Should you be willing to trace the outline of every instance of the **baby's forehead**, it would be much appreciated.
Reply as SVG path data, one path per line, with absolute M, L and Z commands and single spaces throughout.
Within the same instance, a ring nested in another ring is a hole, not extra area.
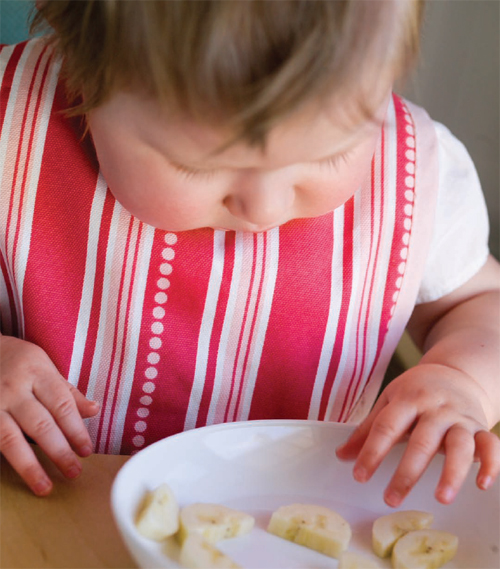
M 218 120 L 205 121 L 170 111 L 168 107 L 131 95 L 115 98 L 116 107 L 110 111 L 115 112 L 115 120 L 120 120 L 133 116 L 135 120 L 131 128 L 134 135 L 164 152 L 172 161 L 205 168 L 274 168 L 294 162 L 316 161 L 351 150 L 361 140 L 379 127 L 384 116 L 388 97 L 387 92 L 382 101 L 377 104 L 375 109 L 363 110 L 340 105 L 337 101 L 320 104 L 316 101 L 276 123 L 266 136 L 263 144 L 252 144 L 243 138 L 235 138 L 228 122 L 222 117 Z
M 289 111 L 283 115 L 279 115 L 270 123 L 274 127 L 280 128 L 291 123 L 298 125 L 302 122 L 307 123 L 318 115 L 322 115 L 331 120 L 338 130 L 343 130 L 347 133 L 355 129 L 361 124 L 374 117 L 392 89 L 394 75 L 390 69 L 385 69 L 352 79 L 347 83 L 341 86 L 337 85 L 325 90 L 320 94 L 314 93 L 296 105 L 290 107 Z M 247 111 L 236 111 L 228 110 L 222 102 L 204 106 L 193 111 L 199 113 L 195 116 L 191 111 L 179 106 L 168 98 L 161 100 L 152 96 L 137 94 L 138 104 L 152 106 L 164 116 L 182 116 L 186 119 L 206 126 L 210 125 L 221 130 L 230 130 L 232 123 L 240 124 Z M 263 123 L 267 123 L 268 117 L 264 114 Z

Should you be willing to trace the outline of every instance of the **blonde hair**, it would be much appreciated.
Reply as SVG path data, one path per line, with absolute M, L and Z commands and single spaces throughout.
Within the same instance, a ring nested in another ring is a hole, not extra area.
M 33 29 L 39 29 L 47 23 L 52 28 L 51 37 L 63 58 L 63 72 L 69 95 L 74 105 L 72 114 L 84 114 L 104 103 L 119 90 L 137 91 L 166 104 L 169 108 L 205 122 L 226 121 L 237 135 L 251 143 L 261 143 L 274 124 L 311 99 L 331 96 L 355 85 L 361 74 L 371 74 L 374 80 L 384 72 L 399 77 L 413 64 L 417 54 L 423 2 L 419 0 L 125 0 L 44 0 L 34 18 Z

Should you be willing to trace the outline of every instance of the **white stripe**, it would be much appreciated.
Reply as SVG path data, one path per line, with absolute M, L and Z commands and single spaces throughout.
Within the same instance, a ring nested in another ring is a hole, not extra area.
M 35 130 L 29 164 L 25 164 L 25 168 L 28 168 L 31 175 L 27 181 L 27 186 L 25 194 L 25 201 L 22 207 L 21 229 L 18 238 L 18 247 L 15 262 L 15 271 L 17 278 L 17 287 L 21 305 L 20 310 L 22 317 L 20 328 L 24 336 L 24 312 L 22 308 L 24 281 L 30 245 L 36 196 L 47 131 L 60 67 L 60 61 L 58 60 L 50 67 L 44 87 L 46 94 L 42 93 L 43 105 L 39 110 L 38 119 L 34 126 Z M 49 53 L 44 54 L 44 61 L 39 70 L 40 77 L 42 76 Z M 32 105 L 36 105 L 36 97 L 32 97 Z
M 346 380 L 349 378 L 350 384 L 345 396 L 346 405 L 345 409 L 348 409 L 356 392 L 355 386 L 358 379 L 361 367 L 364 347 L 364 318 L 366 311 L 365 299 L 363 293 L 367 293 L 368 267 L 368 263 L 369 249 L 373 244 L 368 234 L 364 240 L 364 236 L 362 228 L 355 230 L 353 236 L 353 243 L 354 255 L 353 264 L 358 268 L 359 284 L 356 294 L 351 294 L 351 303 L 353 306 L 353 316 L 352 337 L 348 345 L 352 348 L 352 353 L 349 359 L 349 366 L 345 368 Z M 363 219 L 362 212 L 362 205 L 367 196 L 360 193 L 354 200 L 354 217 L 355 227 L 360 227 L 358 220 Z
M 384 178 L 385 182 L 384 195 L 384 212 L 383 225 L 380 229 L 382 233 L 378 259 L 374 275 L 373 297 L 370 314 L 369 328 L 367 332 L 366 363 L 365 372 L 369 371 L 374 363 L 377 351 L 378 342 L 384 295 L 387 284 L 387 275 L 390 258 L 390 250 L 394 233 L 397 165 L 397 141 L 395 123 L 395 111 L 393 102 L 391 100 L 387 120 L 387 127 L 385 131 L 385 163 Z M 380 219 L 380 213 L 376 211 L 378 219 Z
M 2 191 L 5 162 L 7 155 L 7 145 L 9 141 L 12 122 L 14 115 L 14 108 L 16 105 L 18 92 L 26 61 L 36 44 L 29 42 L 24 50 L 18 62 L 11 86 L 8 103 L 6 108 L 5 115 L 0 138 L 0 192 Z M 0 200 L 5 199 L 6 195 L 0 193 Z M 4 73 L 7 61 L 2 69 L 2 75 Z M 10 191 L 7 197 L 10 198 Z
M 248 420 L 249 413 L 259 367 L 272 304 L 277 276 L 279 255 L 279 229 L 278 227 L 267 232 L 268 241 L 266 249 L 266 274 L 260 301 L 260 314 L 256 326 L 252 343 L 254 347 L 253 353 L 250 361 L 239 411 L 238 416 L 238 420 Z
M 110 442 L 109 453 L 118 454 L 121 449 L 123 431 L 135 375 L 140 333 L 144 304 L 144 299 L 155 231 L 153 227 L 143 224 L 141 240 L 133 288 L 133 294 L 131 305 L 129 326 L 127 332 L 128 344 L 126 348 L 126 355 L 120 381 L 120 389 L 116 406 L 116 415 L 113 420 L 112 433 Z
M 308 415 L 308 419 L 313 420 L 319 420 L 319 411 L 324 387 L 331 360 L 334 345 L 337 333 L 340 312 L 342 303 L 343 285 L 343 242 L 344 220 L 344 208 L 343 206 L 336 209 L 332 218 L 334 234 L 331 267 L 331 279 L 330 302 L 328 318 L 320 357 L 311 399 Z
M 356 347 L 353 338 L 355 338 L 357 323 L 355 316 L 357 312 L 359 300 L 360 276 L 360 256 L 361 254 L 359 237 L 354 230 L 353 238 L 352 285 L 342 347 L 340 359 L 336 375 L 329 398 L 326 414 L 327 419 L 332 420 L 332 414 L 336 400 L 337 392 L 340 386 L 344 381 L 344 375 L 348 362 L 354 361 L 352 350 Z M 359 206 L 356 202 L 360 199 L 359 191 L 354 197 L 353 227 L 356 228 L 359 221 L 357 217 L 359 210 Z M 351 371 L 349 367 L 347 372 Z
M 369 343 L 365 368 L 365 373 L 369 371 L 375 359 L 378 342 L 383 304 L 387 282 L 387 277 L 390 261 L 395 222 L 396 197 L 397 185 L 397 135 L 394 103 L 391 101 L 388 111 L 384 154 L 385 158 L 384 185 L 383 223 L 379 256 L 375 274 L 374 297 L 371 315 L 370 328 L 367 334 Z M 347 423 L 356 409 L 355 405 L 344 419 Z M 360 384 L 358 394 L 363 388 L 368 378 L 365 374 L 364 383 Z M 353 401 L 349 401 L 346 410 Z M 350 392 L 352 397 L 355 392 Z M 376 333 L 370 333 L 376 329 Z
M 4 222 L 6 223 L 12 194 L 17 203 L 13 204 L 12 218 L 17 220 L 17 211 L 19 198 L 14 187 L 12 179 L 4 180 L 5 170 L 5 160 L 9 154 L 7 150 L 11 135 L 12 124 L 20 86 L 24 72 L 27 60 L 36 46 L 40 45 L 34 42 L 27 44 L 18 62 L 12 83 L 0 138 L 0 211 L 4 212 Z M 15 279 L 14 277 L 15 269 L 12 262 L 12 247 L 13 239 L 11 239 L 11 244 L 9 248 L 7 242 L 8 236 L 5 230 L 6 226 L 2 232 L 4 240 L 1 244 L 10 280 L 13 286 L 15 308 L 19 318 L 20 331 L 22 335 L 22 321 L 21 304 L 19 296 L 19 291 L 14 286 Z M 15 234 L 15 227 L 10 229 L 10 234 Z M 19 126 L 20 130 L 21 120 L 14 123 Z M 26 98 L 26 93 L 22 92 L 20 96 Z M 17 136 L 20 137 L 20 131 Z
M 124 239 L 124 247 L 122 263 L 122 269 L 120 276 L 117 280 L 118 287 L 115 291 L 120 302 L 116 309 L 117 318 L 115 326 L 118 331 L 114 343 L 111 347 L 111 354 L 113 354 L 112 366 L 109 375 L 108 389 L 105 395 L 105 406 L 101 411 L 104 415 L 99 441 L 99 452 L 105 453 L 108 442 L 108 435 L 113 426 L 113 418 L 112 414 L 121 378 L 119 376 L 120 368 L 125 357 L 124 353 L 127 347 L 129 327 L 126 328 L 128 302 L 132 285 L 132 274 L 140 222 L 131 216 L 124 209 L 122 219 L 122 226 L 128 229 L 123 233 Z M 132 225 L 129 238 L 128 230 L 132 219 Z M 114 336 L 114 331 L 108 338 Z
M 371 246 L 371 257 L 368 269 L 368 277 L 363 318 L 363 334 L 366 327 L 366 342 L 364 354 L 365 359 L 364 366 L 360 371 L 363 375 L 360 386 L 361 390 L 367 378 L 375 356 L 378 343 L 381 310 L 380 297 L 385 289 L 385 284 L 377 281 L 377 272 L 381 247 L 378 242 L 382 240 L 384 227 L 382 223 L 382 193 L 379 189 L 382 181 L 382 168 L 385 181 L 387 173 L 385 167 L 386 151 L 382 157 L 382 149 L 380 145 L 375 154 L 375 164 L 372 183 L 374 187 L 373 206 L 373 212 L 370 212 L 373 218 L 373 222 Z M 384 194 L 387 190 L 387 184 L 385 184 Z M 366 317 L 366 310 L 369 311 Z
M 398 300 L 396 313 L 391 320 L 392 324 L 387 332 L 383 345 L 373 373 L 372 380 L 366 388 L 363 398 L 357 402 L 347 418 L 348 422 L 359 422 L 365 417 L 369 410 L 369 402 L 373 401 L 380 387 L 380 383 L 406 324 L 408 316 L 414 305 L 415 294 L 421 274 L 422 267 L 411 263 L 407 268 Z M 390 108 L 391 118 L 387 132 L 387 149 L 386 190 L 389 202 L 384 211 L 389 224 L 384 233 L 386 240 L 382 245 L 387 254 L 384 263 L 381 267 L 381 286 L 396 290 L 396 283 L 386 282 L 389 260 L 389 249 L 392 243 L 395 225 L 396 198 L 397 186 L 397 138 L 395 110 L 392 104 Z M 426 200 L 424 218 L 432 215 L 434 205 L 431 198 L 436 196 L 431 191 Z M 425 241 L 418 243 L 419 255 L 424 249 L 426 236 L 420 233 L 419 237 Z M 433 171 L 432 161 L 425 166 L 426 172 Z M 412 273 L 413 279 L 408 279 L 408 269 Z M 408 286 L 413 290 L 408 297 Z M 383 299 L 378 299 L 381 305 Z M 402 319 L 398 319 L 398 312 Z M 402 275 L 397 274 L 396 278 Z M 431 185 L 431 189 L 435 187 Z M 412 232 L 414 228 L 412 224 Z
M 109 296 L 111 287 L 112 265 L 120 216 L 122 208 L 118 201 L 115 201 L 109 233 L 108 241 L 106 249 L 106 256 L 104 272 L 103 287 L 101 300 L 99 324 L 89 381 L 86 394 L 87 398 L 93 399 L 97 383 L 98 374 L 100 366 L 106 332 L 108 315 L 107 307 L 109 304 Z M 96 418 L 97 426 L 100 420 Z M 89 424 L 95 424 L 92 419 Z
M 386 129 L 385 148 L 385 159 L 386 169 L 384 173 L 385 183 L 384 194 L 385 198 L 383 206 L 384 208 L 384 222 L 379 259 L 376 278 L 385 291 L 388 270 L 391 258 L 391 247 L 393 238 L 395 222 L 397 172 L 397 138 L 395 113 L 394 104 L 391 103 L 388 113 L 388 124 L 389 128 Z M 376 297 L 376 311 L 381 315 L 383 303 L 383 295 L 379 293 Z
M 14 45 L 8 45 L 3 48 L 0 57 L 0 85 L 2 84 L 5 71 L 12 55 L 14 51 Z
M 85 271 L 78 317 L 69 372 L 68 377 L 68 381 L 74 386 L 78 385 L 87 337 L 93 298 L 99 240 L 100 228 L 106 195 L 107 185 L 102 175 L 99 174 L 92 204 L 90 216 Z
M 22 190 L 25 183 L 25 177 L 30 170 L 31 164 L 28 160 L 28 154 L 36 147 L 37 139 L 33 137 L 34 144 L 30 147 L 30 140 L 33 129 L 37 126 L 35 122 L 35 112 L 39 98 L 43 98 L 43 93 L 40 88 L 42 84 L 42 80 L 47 64 L 48 56 L 46 52 L 40 62 L 36 76 L 29 76 L 24 85 L 19 87 L 21 91 L 18 98 L 14 103 L 13 113 L 19 112 L 18 119 L 10 128 L 10 138 L 6 140 L 6 154 L 10 159 L 7 164 L 3 163 L 6 180 L 2 180 L 2 185 L 6 184 L 7 190 L 5 197 L 6 212 L 10 211 L 8 201 L 12 199 L 11 218 L 11 224 L 6 239 L 8 243 L 6 247 L 7 257 L 11 263 L 15 262 L 13 258 L 16 241 L 15 237 L 17 229 L 21 224 L 19 220 L 19 213 L 25 205 L 29 188 L 29 179 L 26 184 L 26 191 L 22 202 Z M 34 79 L 31 94 L 27 88 L 32 79 Z M 36 120 L 39 121 L 44 109 L 40 109 Z M 34 55 L 36 59 L 39 54 L 35 52 Z M 22 103 L 20 109 L 18 103 Z M 34 158 L 30 156 L 30 162 Z
M 12 316 L 10 304 L 10 299 L 5 279 L 8 278 L 12 283 L 12 276 L 9 264 L 7 261 L 5 244 L 3 240 L 0 243 L 0 250 L 3 255 L 8 274 L 6 278 L 2 273 L 0 276 L 0 314 L 1 320 L 0 325 L 3 334 L 9 335 L 13 333 L 12 324 Z M 7 140 L 10 132 L 10 124 L 9 128 L 5 129 L 6 114 L 4 121 L 4 129 L 0 136 L 0 207 L 1 205 L 3 168 L 6 154 L 3 150 L 5 146 L 4 139 Z M 0 59 L 0 86 L 2 83 L 6 68 L 14 51 L 14 46 L 6 46 L 2 51 Z M 4 218 L 3 223 L 6 223 L 7 215 L 7 209 L 1 208 L 2 214 Z M 5 229 L 2 223 L 2 235 L 5 237 Z M 7 108 L 12 104 L 10 99 Z M 10 115 L 10 122 L 12 121 L 12 112 Z
M 214 233 L 214 252 L 212 265 L 204 311 L 201 324 L 198 343 L 194 379 L 184 426 L 185 430 L 191 429 L 195 427 L 202 395 L 206 373 L 211 335 L 214 322 L 222 278 L 224 263 L 224 254 L 225 232 L 216 230 Z
M 243 250 L 243 233 L 239 231 L 235 233 L 235 243 L 234 262 L 230 290 L 219 344 L 213 390 L 209 409 L 207 417 L 207 425 L 215 423 L 217 407 L 220 399 L 225 367 L 228 362 L 226 361 L 228 344 L 231 335 L 230 333 L 233 322 L 242 272 Z
M 233 381 L 234 379 L 232 394 L 228 412 L 228 421 L 233 421 L 235 416 L 237 402 L 243 389 L 242 384 L 244 380 L 245 368 L 245 361 L 248 361 L 248 352 L 251 332 L 254 320 L 258 292 L 261 285 L 261 279 L 263 268 L 262 264 L 263 256 L 263 238 L 262 234 L 257 234 L 254 239 L 254 234 L 247 234 L 246 239 L 252 244 L 248 248 L 252 261 L 248 264 L 254 277 L 250 279 L 253 287 L 247 293 L 244 303 L 248 301 L 244 322 L 244 327 L 239 338 L 240 346 Z M 255 255 L 255 263 L 253 260 Z

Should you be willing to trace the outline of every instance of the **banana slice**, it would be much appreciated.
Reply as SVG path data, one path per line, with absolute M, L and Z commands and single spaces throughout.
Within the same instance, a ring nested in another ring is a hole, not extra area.
M 379 565 L 374 561 L 359 553 L 346 551 L 347 552 L 342 553 L 339 559 L 338 569 L 381 569 Z
M 427 529 L 409 532 L 398 540 L 394 547 L 392 555 L 392 564 L 395 569 L 437 569 L 449 561 L 455 556 L 458 546 L 458 538 L 449 532 Z
M 219 550 L 212 544 L 208 542 L 200 535 L 193 533 L 186 537 L 182 546 L 180 554 L 180 561 L 183 566 L 189 569 L 241 569 L 239 565 L 235 563 L 232 559 Z
M 179 527 L 179 508 L 175 497 L 170 487 L 166 484 L 162 484 L 154 490 L 147 493 L 142 503 L 136 518 L 136 526 L 139 532 L 144 536 L 153 540 L 160 541 L 176 533 Z
M 189 534 L 197 534 L 201 536 L 210 543 L 215 543 L 221 540 L 238 536 L 243 535 L 251 531 L 255 522 L 254 518 L 250 515 L 221 505 L 205 503 L 195 503 L 182 508 L 180 515 L 180 526 L 178 536 L 180 543 L 183 543 L 186 538 Z
M 293 504 L 279 508 L 273 513 L 268 528 L 269 532 L 300 545 L 310 548 L 332 557 L 338 558 L 342 552 L 347 549 L 351 536 L 351 529 L 347 521 L 334 511 L 322 506 L 315 505 Z
M 435 516 L 427 512 L 412 510 L 396 512 L 380 517 L 374 523 L 372 529 L 372 543 L 374 552 L 381 558 L 389 556 L 397 540 L 410 531 L 429 528 L 432 523 Z

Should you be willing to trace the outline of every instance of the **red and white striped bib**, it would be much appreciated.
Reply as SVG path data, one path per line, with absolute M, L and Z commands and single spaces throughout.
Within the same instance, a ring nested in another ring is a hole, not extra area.
M 282 418 L 357 421 L 367 414 L 377 394 L 388 362 L 413 309 L 429 244 L 437 190 L 436 146 L 433 123 L 422 110 L 394 96 L 373 159 L 370 179 L 343 206 L 319 218 L 293 221 L 265 233 L 255 234 L 204 229 L 175 233 L 158 230 L 131 216 L 112 196 L 101 174 L 89 137 L 84 138 L 81 119 L 65 119 L 60 111 L 68 106 L 58 76 L 60 63 L 41 39 L 3 48 L 1 53 L 0 150 L 0 260 L 4 278 L 0 285 L 3 333 L 27 339 L 43 348 L 70 383 L 103 406 L 99 415 L 87 423 L 98 453 L 130 453 L 168 435 L 207 424 L 250 419 Z

